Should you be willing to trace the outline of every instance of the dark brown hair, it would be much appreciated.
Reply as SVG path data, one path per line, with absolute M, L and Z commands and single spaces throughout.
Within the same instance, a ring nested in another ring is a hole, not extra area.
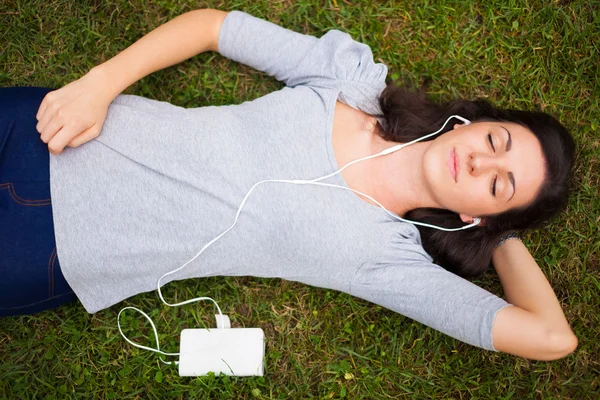
M 494 215 L 481 216 L 485 221 L 485 225 L 454 232 L 448 232 L 418 226 L 424 248 L 440 266 L 463 277 L 476 277 L 489 269 L 493 247 L 504 234 L 511 230 L 522 230 L 540 226 L 561 211 L 567 205 L 575 148 L 575 144 L 569 132 L 553 117 L 542 112 L 499 109 L 484 100 L 471 101 L 460 99 L 438 104 L 426 98 L 424 85 L 418 92 L 389 82 L 382 94 L 379 101 L 382 110 L 380 136 L 386 140 L 404 143 L 438 130 L 449 116 L 457 114 L 474 122 L 480 120 L 513 122 L 521 125 L 532 131 L 541 145 L 546 165 L 545 179 L 535 199 L 529 205 Z M 404 218 L 450 228 L 465 226 L 458 214 L 449 210 L 422 208 L 409 211 Z M 456 122 L 451 121 L 440 135 L 450 130 Z

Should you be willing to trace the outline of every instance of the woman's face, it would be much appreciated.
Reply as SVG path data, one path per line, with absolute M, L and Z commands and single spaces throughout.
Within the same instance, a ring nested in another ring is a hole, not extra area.
M 455 125 L 453 130 L 446 133 L 433 140 L 423 156 L 425 179 L 434 197 L 443 208 L 472 217 L 499 213 L 526 205 L 534 200 L 543 182 L 545 174 L 545 161 L 539 141 L 529 129 L 518 124 L 507 122 L 476 122 L 469 125 Z

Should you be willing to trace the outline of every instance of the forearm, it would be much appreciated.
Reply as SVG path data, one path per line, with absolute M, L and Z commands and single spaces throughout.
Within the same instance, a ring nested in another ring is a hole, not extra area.
M 107 86 L 107 90 L 113 98 L 136 81 L 156 71 L 178 63 L 206 51 L 218 51 L 218 40 L 220 29 L 227 12 L 209 9 L 191 11 L 181 15 L 155 29 L 116 56 L 91 70 L 91 74 L 102 77 Z
M 508 302 L 535 315 L 549 330 L 562 333 L 572 333 L 561 307 L 547 279 L 523 243 L 517 240 L 509 240 L 493 252 L 492 260 L 500 279 Z

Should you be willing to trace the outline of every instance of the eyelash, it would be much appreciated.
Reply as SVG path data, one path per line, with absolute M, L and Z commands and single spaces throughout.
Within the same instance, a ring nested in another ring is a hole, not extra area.
M 495 152 L 495 149 L 492 138 L 491 133 L 488 133 L 488 140 L 494 152 Z
M 496 189 L 497 175 L 496 175 L 493 180 L 492 185 L 492 193 L 493 197 L 496 197 Z M 491 133 L 488 133 L 488 140 L 495 154 L 495 149 L 492 138 Z

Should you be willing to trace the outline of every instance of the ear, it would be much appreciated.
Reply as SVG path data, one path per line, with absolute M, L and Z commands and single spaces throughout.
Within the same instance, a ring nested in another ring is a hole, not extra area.
M 468 224 L 473 223 L 474 219 L 474 217 L 466 215 L 461 213 L 462 214 L 459 214 L 460 217 L 463 222 Z M 482 219 L 480 223 L 479 222 L 479 226 L 484 226 L 486 223 L 485 219 Z
M 464 223 L 472 223 L 473 221 L 473 217 L 465 214 L 460 213 L 459 215 L 461 219 Z
M 455 124 L 453 127 L 454 130 L 461 127 L 465 125 L 464 123 L 458 123 L 460 124 Z

